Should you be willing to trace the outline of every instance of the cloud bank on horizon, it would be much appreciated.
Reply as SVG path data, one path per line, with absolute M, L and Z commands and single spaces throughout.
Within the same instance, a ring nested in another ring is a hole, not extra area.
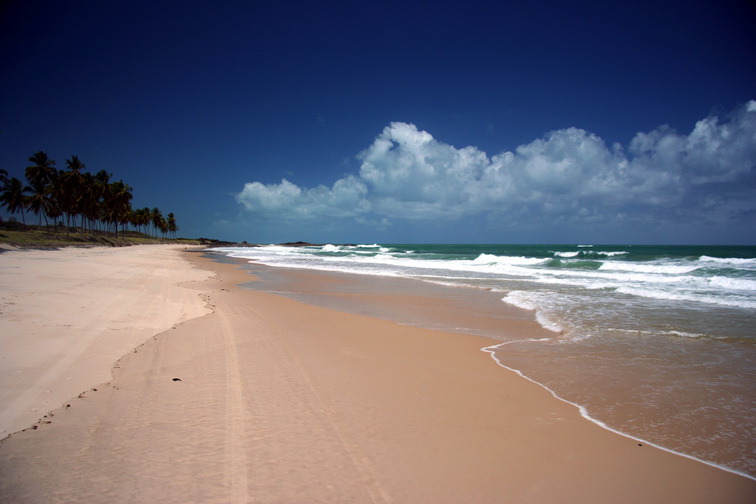
M 608 145 L 599 136 L 575 127 L 553 131 L 516 149 L 491 156 L 473 146 L 457 148 L 408 123 L 393 122 L 380 133 L 370 146 L 356 156 L 361 163 L 358 173 L 345 175 L 330 186 L 301 187 L 285 179 L 275 185 L 249 181 L 236 196 L 237 202 L 261 219 L 280 222 L 311 221 L 315 219 L 350 219 L 363 225 L 385 228 L 395 222 L 418 223 L 478 216 L 504 227 L 515 224 L 582 226 L 637 226 L 696 222 L 703 225 L 743 224 L 756 215 L 756 101 L 752 100 L 721 118 L 713 115 L 699 120 L 687 136 L 664 126 L 649 132 L 638 132 L 627 145 Z

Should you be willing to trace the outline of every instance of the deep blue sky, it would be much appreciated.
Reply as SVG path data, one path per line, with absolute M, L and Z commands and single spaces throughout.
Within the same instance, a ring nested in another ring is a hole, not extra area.
M 299 240 L 322 242 L 756 243 L 756 103 L 756 13 L 750 1 L 565 2 L 561 1 L 369 2 L 206 1 L 50 2 L 10 0 L 0 7 L 0 167 L 20 177 L 31 153 L 44 149 L 62 167 L 69 156 L 78 155 L 92 172 L 104 169 L 133 186 L 134 207 L 155 206 L 176 214 L 181 235 L 264 242 Z

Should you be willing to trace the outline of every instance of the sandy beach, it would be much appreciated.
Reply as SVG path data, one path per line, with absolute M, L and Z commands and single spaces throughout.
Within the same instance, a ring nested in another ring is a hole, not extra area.
M 151 337 L 170 328 L 176 323 L 211 312 L 196 293 L 181 286 L 208 278 L 211 273 L 192 267 L 178 253 L 184 247 L 168 246 L 137 246 L 122 248 L 71 248 L 47 251 L 30 250 L 0 253 L 0 335 L 0 405 L 0 438 L 31 425 L 50 410 L 91 387 L 110 380 L 112 367 L 118 359 Z
M 167 246 L 0 253 L 0 402 L 0 428 L 10 435 L 0 445 L 0 502 L 331 503 L 578 503 L 748 503 L 756 501 L 756 481 L 615 435 L 582 418 L 576 408 L 553 398 L 548 391 L 496 365 L 483 348 L 492 344 L 488 338 L 424 329 L 303 304 L 290 299 L 236 287 L 252 277 L 237 264 L 213 262 L 200 253 Z

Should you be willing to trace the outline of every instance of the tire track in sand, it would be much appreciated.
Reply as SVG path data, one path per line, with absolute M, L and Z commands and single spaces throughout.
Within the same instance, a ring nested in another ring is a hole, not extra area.
M 296 351 L 287 340 L 287 329 L 278 325 L 265 310 L 244 296 L 221 289 L 208 299 L 208 305 L 212 308 L 223 349 L 224 371 L 223 467 L 224 481 L 230 502 L 359 502 L 386 503 L 394 502 L 380 484 L 368 459 L 354 442 L 340 429 L 337 415 L 322 396 Z M 323 479 L 324 467 L 329 477 Z
M 247 460 L 244 440 L 245 422 L 245 405 L 239 359 L 235 336 L 230 321 L 223 311 L 214 310 L 220 323 L 225 351 L 225 396 L 226 400 L 225 419 L 224 479 L 226 486 L 230 489 L 231 503 L 246 503 L 248 499 Z
M 321 463 L 330 466 L 343 468 L 337 472 L 344 474 L 352 471 L 357 478 L 350 483 L 331 481 L 335 486 L 359 486 L 365 497 L 375 504 L 385 504 L 394 502 L 388 492 L 382 487 L 368 458 L 363 454 L 355 443 L 351 442 L 339 427 L 336 414 L 321 395 L 297 353 L 291 346 L 285 337 L 286 331 L 268 317 L 264 317 L 255 307 L 246 306 L 247 322 L 255 321 L 254 326 L 248 328 L 253 332 L 265 335 L 260 349 L 265 348 L 265 352 L 275 356 L 277 371 L 267 370 L 266 376 L 278 375 L 276 382 L 287 390 L 290 411 L 294 417 L 299 417 L 300 426 L 278 424 L 258 425 L 256 430 L 290 444 L 292 449 L 297 445 L 296 438 L 301 429 L 306 429 L 308 438 L 314 441 L 323 440 L 323 446 L 329 446 L 329 454 L 323 453 Z M 286 433 L 286 441 L 280 439 L 282 431 Z M 335 488 L 333 495 L 339 495 Z M 345 470 L 351 465 L 351 471 Z M 273 385 L 273 389 L 281 389 Z

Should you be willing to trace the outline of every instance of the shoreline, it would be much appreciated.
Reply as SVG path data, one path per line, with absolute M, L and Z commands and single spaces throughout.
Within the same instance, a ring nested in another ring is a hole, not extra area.
M 520 308 L 501 302 L 501 296 L 483 289 L 453 287 L 411 278 L 385 277 L 340 271 L 336 272 L 311 269 L 283 268 L 252 262 L 248 266 L 262 281 L 245 284 L 249 288 L 278 294 L 306 303 L 351 313 L 360 313 L 400 323 L 457 333 L 482 335 L 497 340 L 481 349 L 489 354 L 497 365 L 541 386 L 557 399 L 575 407 L 585 419 L 609 431 L 643 443 L 756 481 L 756 477 L 741 467 L 727 464 L 727 459 L 706 458 L 703 454 L 685 450 L 683 430 L 669 431 L 667 436 L 648 436 L 636 429 L 625 430 L 622 417 L 602 416 L 607 412 L 600 407 L 594 410 L 595 403 L 580 400 L 582 396 L 573 389 L 554 387 L 552 382 L 537 379 L 544 376 L 544 369 L 532 359 L 539 359 L 537 345 L 546 345 L 560 338 L 560 334 L 547 330 L 535 319 L 533 311 Z M 524 344 L 533 348 L 531 362 L 509 363 L 507 347 L 511 343 L 515 347 Z M 637 404 L 636 397 L 615 396 L 614 403 L 621 404 Z M 625 373 L 624 379 L 643 384 L 642 377 Z M 665 419 L 646 416 L 651 423 Z M 433 302 L 417 302 L 424 297 L 433 298 Z M 638 412 L 630 406 L 626 406 L 632 415 Z M 210 257 L 220 254 L 211 250 Z M 657 409 L 660 415 L 664 415 L 663 409 Z M 570 370 L 562 365 L 562 371 Z
M 496 357 L 494 349 L 520 340 L 502 341 L 484 334 L 470 334 L 460 333 L 452 330 L 451 333 L 463 336 L 472 336 L 494 344 L 481 347 L 479 351 L 486 353 L 498 366 L 537 386 L 550 394 L 553 398 L 574 408 L 584 420 L 612 434 L 634 441 L 642 443 L 642 446 L 650 447 L 703 465 L 754 481 L 756 478 L 746 473 L 712 462 L 700 459 L 694 456 L 664 447 L 649 441 L 615 429 L 601 421 L 592 417 L 585 407 L 561 397 L 547 386 L 532 379 L 518 370 L 506 366 Z M 525 314 L 524 320 L 517 320 L 518 316 L 514 316 L 507 321 L 512 330 L 511 334 L 522 334 L 526 331 L 537 331 L 550 335 L 550 331 L 535 321 L 531 311 L 509 306 L 505 308 L 511 312 Z M 327 279 L 342 276 L 350 277 L 357 282 L 368 280 L 375 282 L 376 278 L 366 278 L 348 274 L 335 274 L 331 272 L 319 271 L 315 274 L 308 270 L 294 270 L 287 272 L 295 277 L 299 277 L 302 282 L 309 284 Z M 256 272 L 254 268 L 244 268 L 251 263 L 243 259 L 234 259 L 224 256 L 231 263 L 237 263 L 253 277 Z M 331 305 L 325 308 L 346 313 L 356 313 L 352 311 L 344 311 Z M 391 323 L 402 323 L 393 320 L 389 317 L 380 317 L 381 320 L 385 320 Z M 294 298 L 298 302 L 311 303 Z M 516 329 L 511 327 L 517 323 Z M 431 328 L 430 331 L 439 331 Z M 211 256 L 206 258 L 214 260 Z M 252 279 L 251 283 L 257 281 Z M 414 280 L 410 282 L 419 282 Z
M 713 462 L 702 459 L 689 454 L 671 449 L 637 436 L 622 431 L 612 427 L 606 423 L 592 416 L 589 410 L 584 406 L 564 398 L 547 386 L 527 376 L 519 370 L 504 365 L 496 356 L 496 349 L 510 342 L 498 343 L 489 347 L 482 348 L 481 351 L 488 353 L 493 360 L 501 367 L 516 374 L 522 378 L 537 385 L 550 393 L 555 399 L 570 405 L 577 409 L 582 417 L 588 421 L 607 431 L 632 440 L 640 442 L 657 449 L 727 472 L 740 476 L 756 482 L 756 477 L 741 471 Z
M 307 305 L 278 296 L 235 287 L 252 277 L 237 264 L 222 264 L 194 253 L 183 256 L 213 276 L 190 286 L 193 294 L 212 309 L 212 313 L 185 321 L 153 337 L 119 360 L 108 383 L 73 400 L 37 429 L 15 434 L 0 444 L 0 497 L 23 502 L 78 500 L 90 502 L 136 501 L 311 502 L 565 502 L 749 502 L 756 493 L 756 486 L 751 480 L 623 438 L 585 421 L 573 407 L 556 400 L 543 388 L 502 370 L 481 350 L 490 340 L 476 336 L 428 330 Z

